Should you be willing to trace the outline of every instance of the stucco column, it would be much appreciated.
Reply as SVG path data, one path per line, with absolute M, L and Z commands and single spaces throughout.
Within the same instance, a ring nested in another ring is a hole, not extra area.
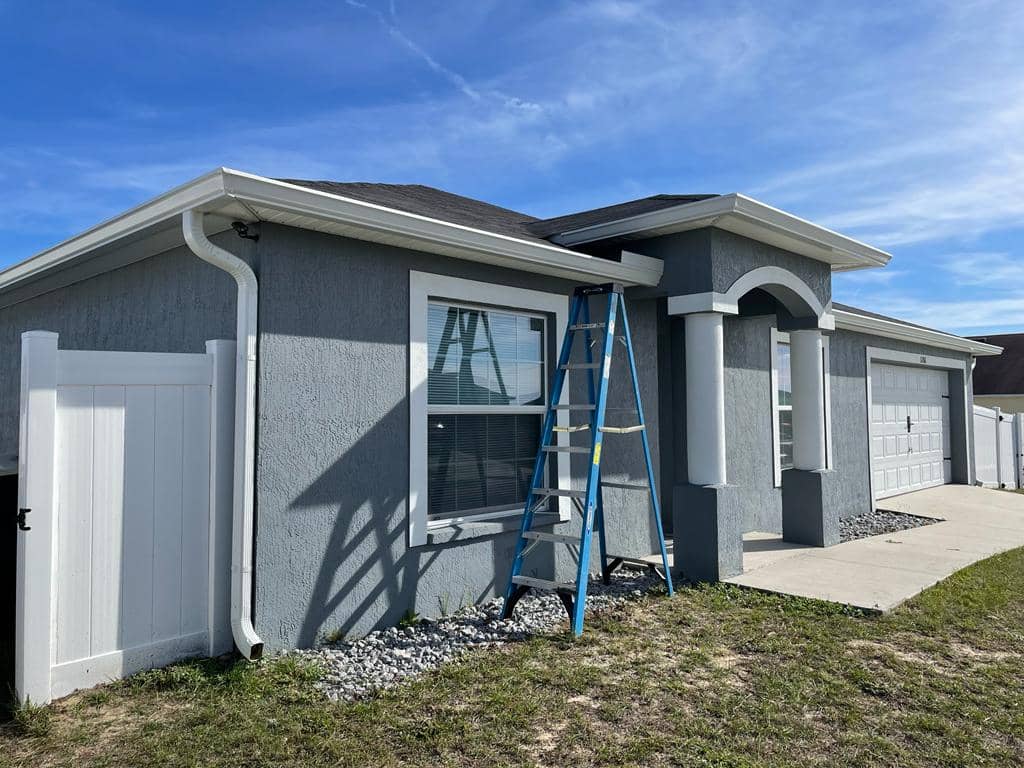
M 821 330 L 797 330 L 790 333 L 793 414 L 793 460 L 795 469 L 815 471 L 826 467 L 825 429 L 825 398 L 823 372 L 823 343 Z
M 688 479 L 692 485 L 726 485 L 725 406 L 723 316 L 716 312 L 702 312 L 685 315 L 686 422 Z

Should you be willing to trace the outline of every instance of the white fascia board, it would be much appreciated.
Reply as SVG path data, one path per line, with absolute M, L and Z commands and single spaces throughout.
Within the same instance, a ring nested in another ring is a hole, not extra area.
M 206 206 L 224 197 L 223 169 L 217 169 L 181 186 L 175 188 L 145 203 L 95 226 L 61 243 L 0 271 L 0 290 L 36 276 L 56 266 L 63 264 L 183 213 L 187 210 Z
M 833 309 L 836 329 L 853 331 L 945 349 L 968 353 L 977 356 L 989 356 L 1002 354 L 1002 348 L 939 331 L 921 328 L 894 321 L 877 318 L 837 309 Z
M 233 217 L 252 222 L 261 218 L 252 211 L 257 207 L 268 208 L 294 218 L 293 226 L 316 228 L 318 222 L 343 225 L 351 229 L 351 236 L 374 240 L 373 233 L 386 234 L 388 241 L 423 250 L 475 261 L 498 264 L 520 270 L 580 280 L 608 280 L 630 285 L 655 286 L 660 282 L 663 266 L 660 260 L 629 257 L 618 262 L 568 250 L 557 245 L 533 242 L 433 219 L 221 167 L 0 272 L 0 291 L 137 233 L 181 216 L 185 211 L 194 209 L 214 213 L 230 204 Z M 239 217 L 239 205 L 251 215 Z
M 266 206 L 292 214 L 340 224 L 386 235 L 389 239 L 406 238 L 410 246 L 431 252 L 431 245 L 443 247 L 445 254 L 476 261 L 499 263 L 517 269 L 578 279 L 608 279 L 630 285 L 656 286 L 660 281 L 663 268 L 661 260 L 626 259 L 617 262 L 576 252 L 553 244 L 533 242 L 405 212 L 366 202 L 240 172 L 227 170 L 226 189 L 228 195 L 254 207 Z
M 551 239 L 562 245 L 573 246 L 609 238 L 635 237 L 640 234 L 654 235 L 712 226 L 775 245 L 830 264 L 835 271 L 884 266 L 892 257 L 888 253 L 738 193 L 733 193 L 587 227 L 560 234 Z

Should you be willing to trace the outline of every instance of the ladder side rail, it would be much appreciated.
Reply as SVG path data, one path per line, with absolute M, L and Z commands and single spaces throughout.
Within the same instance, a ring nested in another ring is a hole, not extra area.
M 598 533 L 599 555 L 601 566 L 601 572 L 604 583 L 609 583 L 608 575 L 607 542 L 605 528 L 605 520 L 603 498 L 603 486 L 599 469 L 595 516 L 595 526 Z M 589 392 L 589 403 L 596 406 L 591 412 L 591 429 L 593 434 L 597 435 L 599 426 L 596 420 L 597 413 L 596 404 L 596 389 L 593 369 L 588 369 L 587 373 Z M 592 335 L 589 327 L 585 329 L 586 363 L 593 363 L 592 344 Z M 585 298 L 583 309 L 583 324 L 587 326 L 591 325 L 590 300 Z
M 644 457 L 646 465 L 653 516 L 658 536 L 661 555 L 665 572 L 665 580 L 669 597 L 673 595 L 673 586 L 663 529 L 660 504 L 656 487 L 648 435 L 648 430 L 645 428 L 640 431 Z M 638 423 L 646 426 L 641 397 L 635 360 L 630 330 L 624 298 L 622 304 L 622 322 L 638 420 Z
M 598 429 L 593 435 L 592 449 L 587 484 L 587 496 L 583 524 L 579 561 L 577 571 L 577 588 L 572 629 L 575 636 L 580 636 L 582 632 L 589 573 L 589 563 L 591 536 L 596 514 L 596 496 L 599 489 L 599 472 L 603 439 L 603 433 Z M 609 374 L 612 360 L 616 312 L 620 295 L 614 292 L 608 293 L 607 319 L 601 364 L 601 376 L 598 386 L 594 423 L 600 426 L 604 421 L 607 399 Z
M 571 353 L 573 334 L 566 329 L 550 395 L 531 481 L 526 497 L 520 531 L 515 550 L 508 583 L 505 594 L 504 611 L 507 617 L 515 587 L 513 578 L 519 575 L 523 558 L 523 552 L 526 542 L 524 535 L 531 528 L 534 514 L 534 489 L 545 485 L 542 480 L 546 462 L 546 453 L 541 449 L 550 441 L 557 412 L 552 406 L 560 401 L 566 373 L 562 366 L 567 363 Z M 575 323 L 580 311 L 580 297 L 574 296 L 568 321 L 569 325 Z

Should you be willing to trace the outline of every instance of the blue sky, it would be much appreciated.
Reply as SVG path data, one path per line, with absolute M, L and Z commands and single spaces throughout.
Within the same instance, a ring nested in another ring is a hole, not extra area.
M 0 118 L 0 265 L 11 263 L 220 164 L 271 176 L 426 183 L 537 215 L 555 215 L 659 192 L 742 192 L 893 252 L 890 267 L 835 278 L 835 299 L 965 334 L 1024 328 L 1024 74 L 1024 2 L 786 3 L 598 1 L 304 2 L 227 4 L 190 2 L 130 4 L 0 2 L 0 68 L 6 74 Z

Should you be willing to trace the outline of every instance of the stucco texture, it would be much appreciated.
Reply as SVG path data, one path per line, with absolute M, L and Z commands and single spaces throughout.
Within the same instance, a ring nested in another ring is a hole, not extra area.
M 325 632 L 359 633 L 395 623 L 409 611 L 432 616 L 503 591 L 516 536 L 513 531 L 413 548 L 407 546 L 409 468 L 408 407 L 408 306 L 410 269 L 568 295 L 573 285 L 562 281 L 284 227 L 264 226 L 259 244 L 261 290 L 259 451 L 257 481 L 256 625 L 270 648 L 313 645 Z M 652 552 L 647 508 L 633 499 L 609 496 L 608 535 L 619 553 L 637 555 Z M 638 303 L 630 317 L 650 403 L 656 403 L 654 302 Z M 617 448 L 607 445 L 604 459 L 607 476 L 636 475 L 634 464 L 618 465 Z M 539 548 L 526 571 L 549 577 L 554 571 L 554 555 Z M 561 579 L 570 576 L 570 560 L 560 557 L 557 570 Z

